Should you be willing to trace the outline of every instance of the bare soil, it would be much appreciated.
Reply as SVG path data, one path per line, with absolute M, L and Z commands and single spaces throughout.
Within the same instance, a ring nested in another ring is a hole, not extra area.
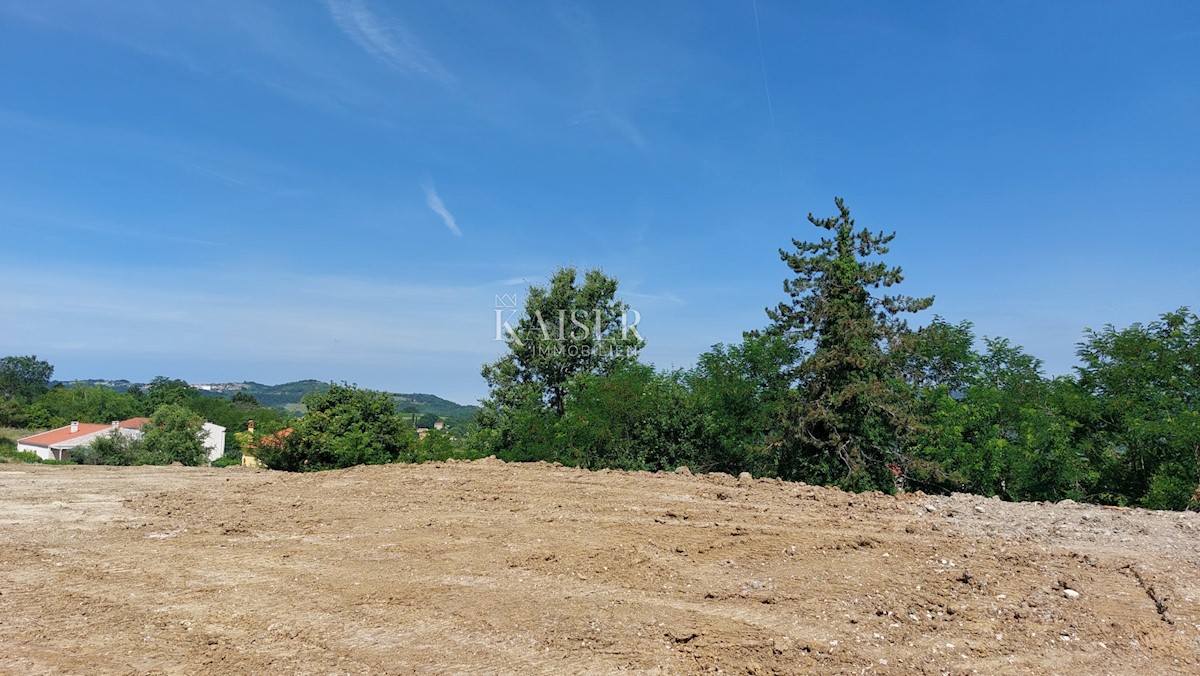
M 244 469 L 0 466 L 0 672 L 17 674 L 438 673 L 1045 673 L 1200 674 L 1200 515 L 1075 505 L 1013 504 L 971 496 L 853 494 L 800 484 L 709 475 L 590 472 L 543 464 L 517 465 L 488 460 L 407 466 L 380 466 L 302 475 Z

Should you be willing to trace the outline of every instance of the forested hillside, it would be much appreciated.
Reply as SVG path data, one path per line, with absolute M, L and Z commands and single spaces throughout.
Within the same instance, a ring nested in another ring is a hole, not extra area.
M 204 396 L 227 397 L 239 392 L 252 397 L 263 406 L 294 413 L 300 411 L 302 397 L 311 392 L 323 392 L 329 389 L 330 383 L 310 379 L 274 385 L 267 385 L 250 381 L 206 385 L 206 389 L 199 390 Z M 479 410 L 477 406 L 459 404 L 431 394 L 417 393 L 391 393 L 400 411 L 409 413 L 430 414 L 445 418 L 470 419 Z M 121 380 L 88 379 L 72 381 L 55 381 L 67 386 L 79 385 L 105 387 L 120 392 L 147 387 L 148 384 Z

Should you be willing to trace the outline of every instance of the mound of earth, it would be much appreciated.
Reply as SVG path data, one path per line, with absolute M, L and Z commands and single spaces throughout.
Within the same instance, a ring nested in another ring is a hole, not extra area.
M 564 673 L 1062 673 L 1200 673 L 1200 515 L 1061 504 L 1013 504 L 971 496 L 853 494 L 800 484 L 712 475 L 591 472 L 543 464 L 487 462 L 381 466 L 302 475 L 239 469 L 0 466 L 0 671 L 7 673 L 365 673 L 455 672 Z

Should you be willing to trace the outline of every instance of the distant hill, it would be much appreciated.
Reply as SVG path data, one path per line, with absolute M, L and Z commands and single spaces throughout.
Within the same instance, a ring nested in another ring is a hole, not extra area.
M 303 396 L 310 392 L 327 390 L 330 384 L 316 380 L 303 380 L 276 385 L 268 385 L 252 382 L 215 383 L 193 384 L 196 389 L 209 396 L 222 396 L 227 397 L 239 392 L 253 396 L 261 405 L 295 413 L 303 408 L 300 403 Z M 431 413 L 440 417 L 465 419 L 473 417 L 479 407 L 470 405 L 462 405 L 431 394 L 417 393 L 402 394 L 392 393 L 399 410 L 421 414 Z M 144 388 L 147 384 L 121 380 L 92 379 L 64 382 L 65 385 L 86 385 L 107 387 L 122 392 L 135 387 Z

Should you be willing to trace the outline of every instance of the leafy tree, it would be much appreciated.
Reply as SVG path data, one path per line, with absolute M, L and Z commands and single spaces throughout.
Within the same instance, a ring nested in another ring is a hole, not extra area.
M 461 455 L 459 447 L 448 432 L 431 427 L 426 434 L 416 442 L 413 457 L 414 462 L 441 461 Z
M 963 321 L 957 324 L 951 324 L 936 314 L 928 325 L 902 335 L 902 342 L 890 352 L 905 381 L 917 392 L 929 392 L 941 390 L 948 394 L 960 393 L 978 371 L 978 357 L 973 348 L 975 338 L 971 322 Z
M 272 469 L 306 471 L 413 460 L 414 433 L 406 418 L 397 412 L 391 394 L 331 383 L 329 390 L 306 393 L 303 400 L 308 412 L 295 423 L 293 432 L 286 437 L 281 447 L 259 448 L 256 453 L 260 461 Z
M 891 490 L 893 479 L 887 465 L 900 459 L 902 446 L 916 426 L 912 394 L 889 351 L 902 342 L 909 330 L 901 315 L 927 309 L 934 299 L 892 295 L 872 295 L 872 289 L 894 286 L 903 280 L 901 269 L 870 258 L 886 254 L 894 235 L 858 230 L 842 199 L 836 198 L 839 215 L 827 219 L 808 218 L 813 225 L 832 234 L 814 243 L 793 238 L 794 253 L 780 248 L 780 256 L 796 276 L 783 284 L 790 299 L 767 311 L 775 329 L 813 347 L 811 353 L 791 373 L 798 384 L 784 426 L 778 468 L 782 477 L 836 484 L 846 488 Z
M 73 420 L 100 423 L 137 417 L 143 413 L 143 405 L 135 396 L 100 386 L 82 385 L 75 385 L 68 387 L 55 387 L 38 398 L 35 406 L 49 415 L 48 426 L 61 426 Z
M 261 405 L 254 395 L 242 391 L 238 391 L 233 395 L 231 400 L 234 405 L 241 405 L 249 407 L 258 407 Z
M 49 388 L 49 383 L 55 369 L 49 362 L 37 359 L 36 355 L 29 356 L 10 356 L 0 359 L 0 397 L 25 403 L 30 403 Z
M 1065 412 L 1073 385 L 1067 380 L 1047 380 L 1042 373 L 1042 362 L 1005 339 L 985 339 L 985 353 L 964 356 L 965 368 L 949 377 L 957 387 L 952 397 L 947 385 L 922 393 L 927 423 L 913 442 L 912 457 L 906 466 L 908 476 L 926 490 L 964 491 L 1016 500 L 1055 500 L 1067 497 L 1082 499 L 1094 478 L 1084 454 L 1073 443 L 1078 422 Z M 960 335 L 953 339 L 957 346 Z
M 0 427 L 23 428 L 29 423 L 30 417 L 27 407 L 20 402 L 15 400 L 0 400 Z
M 97 437 L 89 444 L 72 450 L 72 458 L 77 464 L 90 465 L 108 465 L 127 466 L 148 463 L 160 458 L 165 460 L 165 456 L 155 456 L 146 453 L 142 440 L 134 439 L 118 432 L 114 432 Z
M 681 373 L 658 374 L 650 366 L 638 363 L 626 363 L 607 373 L 579 373 L 567 385 L 565 414 L 560 418 L 552 417 L 548 419 L 553 435 L 549 445 L 550 457 L 568 464 L 592 468 L 608 467 L 649 470 L 673 469 L 679 465 L 689 463 L 694 455 L 693 447 L 695 416 L 690 414 L 690 404 Z
M 531 286 L 523 312 L 515 327 L 504 323 L 508 354 L 483 367 L 482 373 L 490 388 L 489 397 L 483 401 L 477 420 L 480 430 L 472 441 L 473 447 L 500 454 L 511 459 L 543 459 L 556 456 L 557 419 L 564 417 L 571 380 L 583 375 L 605 375 L 637 362 L 637 352 L 644 344 L 634 321 L 628 320 L 628 305 L 616 298 L 617 281 L 594 269 L 586 272 L 580 284 L 574 268 L 561 268 L 553 274 L 549 287 Z
M 416 419 L 415 427 L 426 428 L 433 428 L 438 421 L 439 423 L 440 417 L 433 413 L 426 413 L 424 414 L 420 414 Z
M 164 405 L 186 405 L 202 396 L 199 392 L 184 380 L 168 378 L 164 376 L 157 376 L 147 385 L 144 400 L 145 411 L 153 411 Z
M 504 337 L 510 353 L 495 362 L 484 366 L 483 375 L 490 387 L 490 399 L 484 404 L 495 410 L 503 410 L 526 402 L 531 392 L 557 415 L 563 415 L 567 383 L 575 375 L 581 373 L 605 373 L 622 364 L 636 361 L 636 353 L 645 343 L 627 319 L 628 305 L 616 298 L 617 282 L 597 269 L 586 271 L 582 284 L 578 283 L 576 269 L 567 267 L 556 270 L 548 287 L 530 286 L 525 305 L 524 314 Z
M 203 428 L 204 421 L 191 410 L 178 404 L 165 404 L 156 410 L 142 428 L 143 434 L 142 442 L 146 452 L 157 464 L 165 464 L 175 462 L 190 466 L 197 466 L 206 464 L 208 460 L 208 449 L 203 445 L 207 433 Z
M 693 468 L 702 471 L 719 471 L 735 475 L 745 470 L 757 474 L 771 474 L 777 469 L 773 451 L 778 441 L 778 432 L 791 386 L 790 370 L 803 353 L 789 336 L 777 333 L 748 332 L 739 345 L 717 345 L 699 357 L 697 365 L 685 376 L 692 396 L 697 425 L 696 455 L 692 460 Z
M 1102 501 L 1139 504 L 1154 508 L 1185 509 L 1200 480 L 1200 319 L 1184 307 L 1144 326 L 1138 323 L 1121 330 L 1110 325 L 1099 331 L 1087 330 L 1077 352 L 1083 364 L 1078 370 L 1078 386 L 1091 400 L 1091 409 L 1080 412 L 1089 431 L 1085 444 L 1096 466 L 1101 469 Z

